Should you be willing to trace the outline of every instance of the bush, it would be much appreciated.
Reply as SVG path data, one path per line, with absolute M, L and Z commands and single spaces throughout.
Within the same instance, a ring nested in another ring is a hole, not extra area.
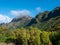
M 0 30 L 1 31 L 0 36 L 0 42 L 13 43 L 17 45 L 60 45 L 60 32 L 52 31 L 53 32 L 48 31 L 50 32 L 44 31 L 42 31 L 37 28 L 32 28 L 32 27 L 28 30 L 24 29 L 24 28 L 13 30 L 9 30 L 5 29 L 1 30 L 2 28 Z

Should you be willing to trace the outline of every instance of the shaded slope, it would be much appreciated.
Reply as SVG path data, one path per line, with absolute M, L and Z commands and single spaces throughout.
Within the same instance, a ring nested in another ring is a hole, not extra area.
M 54 10 L 51 11 L 45 11 L 45 12 L 39 14 L 35 17 L 35 20 L 30 22 L 28 25 L 29 26 L 37 27 L 43 30 L 49 30 L 55 27 L 56 24 L 56 25 L 60 23 L 60 7 L 56 7 Z M 31 23 L 31 22 L 34 22 L 34 23 Z M 35 24 L 33 25 L 33 24 Z M 35 23 L 36 22 L 36 23 Z M 60 29 L 59 29 L 60 30 Z

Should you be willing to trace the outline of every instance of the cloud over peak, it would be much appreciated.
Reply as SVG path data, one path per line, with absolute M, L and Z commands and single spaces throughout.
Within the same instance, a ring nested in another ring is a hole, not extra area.
M 12 10 L 10 11 L 11 15 L 17 16 L 21 16 L 19 17 L 30 15 L 32 13 L 28 10 Z

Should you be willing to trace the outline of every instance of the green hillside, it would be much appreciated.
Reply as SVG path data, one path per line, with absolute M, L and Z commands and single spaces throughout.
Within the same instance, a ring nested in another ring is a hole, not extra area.
M 27 27 L 30 26 L 36 27 L 41 29 L 42 30 L 51 30 L 49 29 L 55 30 L 51 28 L 55 28 L 55 26 L 59 27 L 58 26 L 60 22 L 60 7 L 57 7 L 51 11 L 46 11 L 38 14 L 38 16 L 37 14 L 35 18 L 30 21 L 30 22 L 27 26 Z M 32 22 L 32 20 L 33 20 L 33 21 Z M 60 30 L 60 29 L 59 28 L 59 30 Z

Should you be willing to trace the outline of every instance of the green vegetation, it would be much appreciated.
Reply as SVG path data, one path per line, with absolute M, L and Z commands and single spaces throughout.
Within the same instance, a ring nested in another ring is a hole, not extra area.
M 0 42 L 12 43 L 10 42 L 12 42 L 17 45 L 60 45 L 60 32 L 56 31 L 41 31 L 40 29 L 36 28 L 29 27 L 31 28 L 28 30 L 23 28 L 19 29 L 12 30 L 8 30 L 7 27 L 0 27 Z

